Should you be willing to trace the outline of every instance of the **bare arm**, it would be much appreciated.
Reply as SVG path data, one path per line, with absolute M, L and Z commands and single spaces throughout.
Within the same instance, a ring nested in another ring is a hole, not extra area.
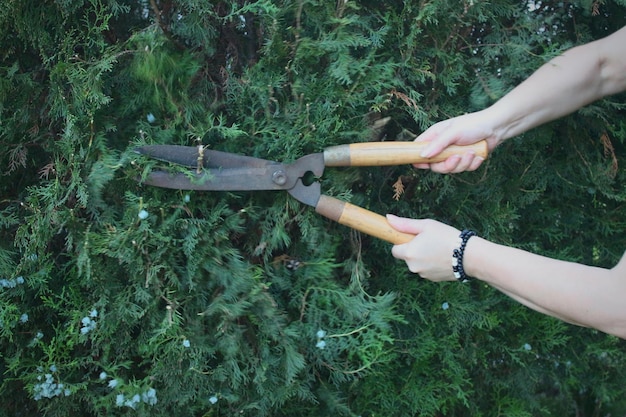
M 491 285 L 523 304 L 538 311 L 571 323 L 600 330 L 626 339 L 626 304 L 623 300 L 626 293 L 626 256 L 613 269 L 605 269 L 552 259 L 517 249 L 499 245 L 474 236 L 469 241 L 465 251 L 464 266 L 466 273 Z M 455 247 L 459 231 L 454 228 L 433 220 L 413 220 L 388 216 L 391 225 L 401 231 L 417 234 L 416 238 L 407 244 L 394 246 L 392 253 L 396 258 L 405 260 L 410 270 L 431 281 L 453 281 L 451 262 L 452 251 Z
M 542 66 L 526 80 L 490 107 L 481 111 L 464 115 L 437 123 L 420 135 L 416 140 L 431 142 L 431 146 L 425 150 L 424 156 L 432 157 L 451 144 L 470 144 L 486 138 L 491 150 L 503 141 L 537 126 L 568 114 L 598 99 L 626 90 L 626 27 L 605 38 L 569 50 Z M 472 155 L 450 157 L 447 161 L 438 164 L 420 165 L 419 168 L 430 168 L 439 172 L 459 172 L 478 168 L 482 160 Z
M 468 244 L 465 255 L 464 265 L 467 273 L 495 287 L 525 305 L 538 311 L 577 325 L 595 328 L 626 339 L 626 304 L 623 299 L 626 289 L 626 279 L 625 262 L 620 262 L 615 268 L 606 269 L 552 259 L 520 250 L 496 244 L 480 238 L 472 238 Z
M 498 121 L 495 134 L 502 140 L 515 136 L 544 123 L 566 115 L 600 98 L 617 93 L 626 89 L 626 27 L 603 39 L 570 49 L 541 67 L 530 77 L 492 106 L 489 111 Z

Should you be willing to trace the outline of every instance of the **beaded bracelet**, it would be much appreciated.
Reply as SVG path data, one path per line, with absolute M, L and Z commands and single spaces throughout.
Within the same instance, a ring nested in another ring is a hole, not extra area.
M 467 229 L 463 230 L 459 236 L 459 247 L 453 250 L 452 259 L 452 268 L 455 278 L 460 282 L 464 283 L 469 281 L 471 279 L 465 273 L 463 265 L 463 259 L 464 253 L 468 240 L 473 236 L 478 235 L 473 231 Z

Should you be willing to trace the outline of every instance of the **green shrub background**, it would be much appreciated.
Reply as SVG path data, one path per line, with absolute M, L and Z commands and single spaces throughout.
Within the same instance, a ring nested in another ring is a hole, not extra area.
M 331 145 L 380 140 L 409 140 L 435 121 L 487 107 L 552 57 L 572 46 L 605 36 L 626 24 L 625 1 L 495 1 L 149 0 L 3 0 L 0 15 L 0 399 L 6 416 L 605 416 L 626 414 L 626 362 L 624 341 L 592 330 L 575 327 L 526 309 L 479 282 L 435 284 L 416 277 L 390 255 L 390 245 L 330 222 L 282 192 L 186 192 L 142 186 L 134 180 L 155 166 L 132 151 L 139 144 L 195 145 L 288 162 Z M 553 257 L 607 267 L 613 266 L 626 248 L 625 101 L 622 93 L 502 144 L 478 172 L 444 176 L 407 167 L 327 169 L 322 185 L 324 192 L 382 214 L 435 218 L 459 227 L 470 227 L 491 240 Z

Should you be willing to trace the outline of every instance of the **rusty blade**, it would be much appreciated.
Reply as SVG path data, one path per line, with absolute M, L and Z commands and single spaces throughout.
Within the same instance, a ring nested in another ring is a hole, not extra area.
M 164 171 L 152 171 L 142 182 L 143 184 L 165 188 L 185 190 L 218 191 L 239 191 L 262 190 L 286 190 L 293 187 L 297 181 L 297 177 L 291 180 L 284 176 L 283 172 L 278 165 L 275 170 L 270 167 L 264 168 L 220 169 L 204 171 L 199 174 L 192 170 L 186 173 L 172 173 Z
M 171 173 L 164 171 L 153 171 L 141 182 L 148 185 L 174 189 L 217 191 L 281 190 L 291 190 L 298 184 L 298 180 L 310 172 L 320 177 L 324 169 L 323 154 L 317 154 L 306 156 L 291 164 L 282 164 L 271 161 L 240 155 L 223 152 L 176 145 L 149 145 L 136 148 L 135 152 L 160 160 L 192 168 L 188 171 Z
M 175 189 L 218 191 L 271 190 L 289 189 L 295 185 L 297 178 L 290 179 L 286 176 L 283 165 L 271 161 L 219 151 L 209 150 L 201 146 L 195 147 L 172 145 L 147 145 L 135 148 L 136 152 L 152 158 L 191 168 L 188 172 L 169 173 L 165 171 L 152 171 L 142 183 L 153 186 Z

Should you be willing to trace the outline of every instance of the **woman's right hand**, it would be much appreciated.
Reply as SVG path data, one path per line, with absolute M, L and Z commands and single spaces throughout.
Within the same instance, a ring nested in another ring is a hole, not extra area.
M 487 141 L 489 153 L 502 141 L 494 125 L 493 120 L 486 109 L 478 112 L 466 114 L 439 122 L 433 125 L 416 138 L 415 141 L 430 142 L 428 146 L 421 155 L 425 157 L 434 157 L 447 147 L 453 145 L 471 145 L 483 139 Z M 452 155 L 442 162 L 415 164 L 415 168 L 430 169 L 435 172 L 444 173 L 456 173 L 477 170 L 485 159 L 472 152 L 462 155 Z

